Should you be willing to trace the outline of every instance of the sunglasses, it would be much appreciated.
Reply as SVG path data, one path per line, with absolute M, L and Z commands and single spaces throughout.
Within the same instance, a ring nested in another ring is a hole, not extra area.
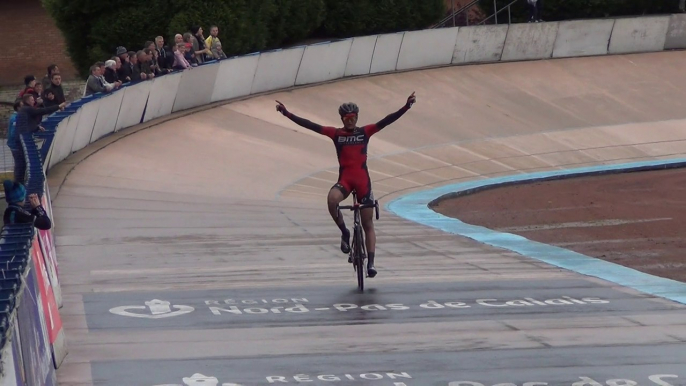
M 349 113 L 341 117 L 345 120 L 351 120 L 357 117 L 357 114 L 353 113 Z

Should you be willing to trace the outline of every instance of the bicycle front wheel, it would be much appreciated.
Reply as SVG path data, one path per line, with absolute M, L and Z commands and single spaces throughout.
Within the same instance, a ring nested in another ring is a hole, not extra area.
M 355 261 L 357 274 L 358 284 L 360 291 L 364 291 L 364 280 L 366 272 L 365 268 L 364 259 L 364 240 L 361 227 L 357 227 L 355 231 L 355 254 L 356 256 Z

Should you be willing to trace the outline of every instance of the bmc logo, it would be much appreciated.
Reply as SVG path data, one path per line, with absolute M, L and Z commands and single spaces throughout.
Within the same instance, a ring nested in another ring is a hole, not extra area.
M 353 143 L 364 142 L 365 137 L 363 133 L 359 135 L 355 136 L 342 136 L 338 137 L 338 143 Z

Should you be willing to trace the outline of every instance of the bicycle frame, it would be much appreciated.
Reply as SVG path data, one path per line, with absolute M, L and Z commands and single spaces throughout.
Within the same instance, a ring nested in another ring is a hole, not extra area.
M 366 258 L 366 249 L 361 221 L 360 210 L 367 208 L 375 208 L 377 221 L 379 218 L 379 209 L 377 200 L 374 201 L 374 204 L 369 204 L 361 205 L 357 200 L 356 192 L 352 192 L 353 198 L 353 205 L 347 206 L 339 206 L 339 210 L 350 210 L 354 212 L 353 231 L 353 237 L 350 250 L 350 256 L 353 267 L 357 274 L 358 284 L 359 290 L 364 291 L 364 278 L 368 277 L 366 267 L 364 261 Z

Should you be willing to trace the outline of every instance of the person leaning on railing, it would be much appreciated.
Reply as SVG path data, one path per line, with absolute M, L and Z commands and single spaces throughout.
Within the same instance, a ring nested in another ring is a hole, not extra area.
M 29 195 L 29 203 L 32 208 L 30 212 L 23 207 L 26 199 L 26 190 L 23 184 L 9 180 L 4 180 L 3 184 L 6 200 L 9 204 L 4 213 L 3 219 L 4 225 L 32 223 L 37 228 L 43 230 L 47 230 L 51 228 L 51 221 L 45 210 L 41 205 L 38 196 L 34 194 Z
M 87 96 L 98 93 L 106 93 L 111 91 L 115 87 L 112 85 L 103 83 L 100 78 L 102 76 L 102 72 L 101 68 L 99 64 L 95 64 L 90 67 L 90 71 L 91 75 L 87 78 L 86 86 L 84 92 L 84 96 Z
M 56 100 L 54 89 L 53 90 L 49 88 L 44 92 L 43 103 L 43 107 L 46 107 L 57 106 L 61 103 Z
M 120 60 L 119 67 L 117 70 L 118 74 L 118 78 L 121 82 L 126 83 L 130 82 L 132 79 L 132 67 L 130 63 L 129 57 L 129 53 L 125 47 L 119 46 L 116 50 L 116 55 Z
M 179 43 L 175 46 L 174 53 L 174 61 L 172 66 L 173 70 L 182 70 L 189 69 L 192 67 L 184 55 L 186 48 L 186 43 Z
M 23 96 L 23 106 L 18 110 L 16 118 L 16 124 L 14 128 L 10 127 L 8 132 L 7 145 L 11 150 L 14 160 L 14 177 L 16 181 L 23 183 L 25 178 L 26 170 L 26 163 L 23 148 L 19 139 L 21 134 L 28 133 L 32 133 L 42 129 L 40 125 L 43 116 L 50 114 L 59 110 L 63 110 L 68 103 L 64 102 L 58 105 L 42 108 L 36 108 L 33 94 L 28 93 Z

